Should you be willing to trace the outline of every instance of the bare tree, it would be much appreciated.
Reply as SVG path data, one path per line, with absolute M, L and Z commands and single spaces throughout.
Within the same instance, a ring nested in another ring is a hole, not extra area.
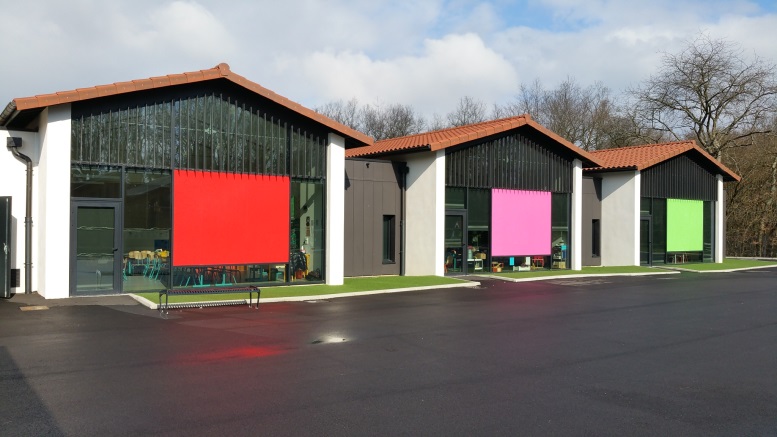
M 377 140 L 381 140 L 414 134 L 423 131 L 426 125 L 424 118 L 416 113 L 410 105 L 392 104 L 385 106 L 377 103 L 374 105 L 367 105 L 361 108 L 360 113 L 360 117 L 362 121 L 363 132 L 371 136 Z
M 592 150 L 629 144 L 635 129 L 629 122 L 630 118 L 617 115 L 619 111 L 609 89 L 599 82 L 585 88 L 581 86 L 572 78 L 568 78 L 555 89 L 545 89 L 538 78 L 530 85 L 521 85 L 520 89 L 515 101 L 499 109 L 499 114 L 507 116 L 527 113 L 539 122 L 561 136 L 586 150 Z
M 486 105 L 481 101 L 469 96 L 464 96 L 459 100 L 458 105 L 453 111 L 447 114 L 447 118 L 450 126 L 462 126 L 486 121 Z
M 434 131 L 444 129 L 450 127 L 444 118 L 438 113 L 434 113 L 432 116 L 431 121 L 429 122 L 427 127 L 428 131 Z
M 641 85 L 628 91 L 636 99 L 636 115 L 653 128 L 666 133 L 679 140 L 691 137 L 718 160 L 727 150 L 739 146 L 751 145 L 754 137 L 765 132 L 759 128 L 775 109 L 775 98 L 777 91 L 775 80 L 775 66 L 755 57 L 751 60 L 746 59 L 740 46 L 724 40 L 712 38 L 703 33 L 678 54 L 665 53 L 659 72 Z
M 315 109 L 318 112 L 343 124 L 366 134 L 377 140 L 402 136 L 418 133 L 425 129 L 426 123 L 424 117 L 419 114 L 409 105 L 395 104 L 384 105 L 379 102 L 372 105 L 361 105 L 356 98 L 346 101 L 341 100 L 328 103 Z
M 361 130 L 362 126 L 360 125 L 361 121 L 359 119 L 359 101 L 355 98 L 347 101 L 339 100 L 327 103 L 319 107 L 314 108 L 315 111 L 332 119 L 340 123 L 357 130 Z

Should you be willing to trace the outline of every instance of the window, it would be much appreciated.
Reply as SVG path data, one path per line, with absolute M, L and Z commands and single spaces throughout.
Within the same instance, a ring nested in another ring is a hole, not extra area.
M 396 258 L 395 255 L 395 215 L 383 215 L 383 263 L 394 263 Z
M 592 243 L 591 241 L 592 254 L 590 254 L 594 257 L 600 257 L 600 219 L 593 219 L 592 222 Z

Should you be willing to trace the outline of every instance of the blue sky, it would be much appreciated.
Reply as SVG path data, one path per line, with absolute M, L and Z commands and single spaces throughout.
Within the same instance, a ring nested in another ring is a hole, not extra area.
M 0 38 L 3 42 L 4 68 L 0 69 L 0 106 L 14 98 L 153 76 L 210 68 L 225 61 L 234 71 L 310 108 L 337 99 L 410 104 L 427 116 L 449 112 L 461 96 L 471 96 L 489 105 L 511 101 L 520 86 L 538 79 L 550 88 L 570 76 L 584 86 L 600 81 L 616 94 L 654 74 L 663 52 L 674 52 L 701 32 L 738 43 L 746 55 L 757 54 L 771 64 L 777 61 L 777 1 L 773 0 L 585 0 L 493 1 L 447 0 L 288 0 L 284 1 L 220 0 L 114 0 L 30 1 L 0 0 Z

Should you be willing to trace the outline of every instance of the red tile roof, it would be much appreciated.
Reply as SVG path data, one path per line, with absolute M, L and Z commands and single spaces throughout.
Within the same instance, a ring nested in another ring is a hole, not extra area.
M 50 106 L 127 93 L 190 83 L 202 82 L 211 80 L 224 79 L 228 80 L 289 109 L 326 126 L 334 131 L 368 145 L 372 145 L 374 141 L 371 137 L 337 122 L 269 90 L 231 71 L 227 63 L 222 63 L 210 69 L 122 82 L 48 94 L 13 99 L 0 115 L 0 126 L 5 126 L 14 113 L 29 110 L 40 109 Z
M 690 141 L 675 142 L 643 145 L 628 147 L 599 150 L 590 153 L 602 164 L 597 167 L 586 167 L 587 171 L 632 169 L 637 170 L 643 170 L 687 152 L 693 151 L 699 154 L 720 170 L 725 180 L 739 181 L 741 177 L 718 161 L 700 147 L 691 139 Z
M 501 133 L 524 126 L 529 126 L 545 135 L 582 158 L 586 161 L 598 164 L 598 160 L 587 152 L 536 122 L 527 114 L 517 116 L 423 133 L 378 141 L 371 145 L 346 150 L 346 157 L 357 157 L 409 151 L 428 150 L 435 151 L 458 145 L 481 138 Z

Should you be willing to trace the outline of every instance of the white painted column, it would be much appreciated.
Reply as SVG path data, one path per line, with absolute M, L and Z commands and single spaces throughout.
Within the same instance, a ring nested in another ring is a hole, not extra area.
M 38 216 L 33 216 L 34 228 L 34 238 L 37 237 L 37 265 L 33 265 L 33 271 L 38 273 L 38 293 L 48 299 L 69 297 L 70 277 L 70 204 L 71 112 L 70 105 L 65 104 L 47 108 L 41 114 L 39 135 L 41 146 L 40 159 L 38 169 Z
M 639 265 L 640 221 L 640 175 L 638 171 L 622 171 L 603 174 L 602 182 L 601 225 L 601 256 L 602 266 L 616 266 Z
M 582 183 L 583 181 L 582 162 L 578 159 L 573 160 L 573 178 L 571 216 L 571 244 L 572 248 L 571 257 L 571 270 L 582 270 L 582 217 L 583 199 L 582 195 L 583 189 Z
M 722 175 L 716 175 L 717 183 L 717 199 L 715 203 L 715 229 L 714 252 L 714 262 L 721 263 L 724 261 L 725 237 L 724 221 L 725 215 L 725 201 L 723 187 L 723 179 Z
M 635 171 L 634 179 L 633 206 L 632 214 L 633 220 L 633 232 L 634 238 L 633 245 L 634 249 L 632 253 L 633 258 L 632 261 L 632 265 L 636 266 L 640 266 L 641 230 L 640 224 L 641 216 L 641 171 Z
M 443 150 L 438 152 L 413 154 L 404 158 L 408 166 L 406 201 L 406 215 L 405 274 L 409 276 L 434 275 L 440 276 L 444 275 L 444 237 L 445 215 L 445 155 Z
M 344 238 L 345 228 L 344 224 L 345 206 L 345 141 L 343 137 L 330 133 L 328 137 L 327 158 L 326 205 L 326 222 L 325 237 L 326 263 L 325 280 L 328 285 L 342 285 L 344 281 Z
M 445 226 L 445 150 L 438 150 L 436 154 L 434 168 L 435 166 L 435 209 L 434 222 L 435 220 L 434 235 L 435 240 L 434 247 L 434 254 L 433 258 L 436 262 L 434 270 L 434 275 L 439 276 L 444 276 L 445 270 L 444 260 L 445 252 L 444 243 Z

